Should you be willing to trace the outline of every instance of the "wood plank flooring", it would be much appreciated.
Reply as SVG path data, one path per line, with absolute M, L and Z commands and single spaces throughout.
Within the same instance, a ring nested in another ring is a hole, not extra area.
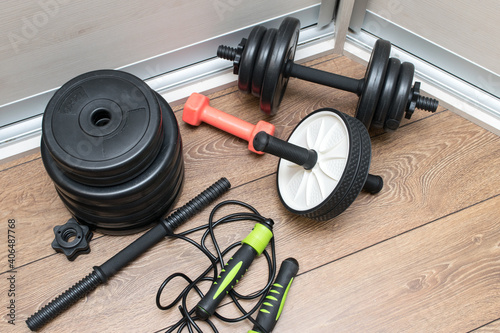
M 182 105 L 174 109 L 182 134 L 186 172 L 185 186 L 177 205 L 181 205 L 222 176 L 231 180 L 232 188 L 223 198 L 246 201 L 276 222 L 275 233 L 278 262 L 293 256 L 299 261 L 300 271 L 291 289 L 283 314 L 274 332 L 500 332 L 500 138 L 441 107 L 435 114 L 418 111 L 394 133 L 372 132 L 372 152 L 371 173 L 384 177 L 384 189 L 377 195 L 361 193 L 352 206 L 334 220 L 318 223 L 289 213 L 279 202 L 275 184 L 277 158 L 269 155 L 258 156 L 247 151 L 245 142 L 204 124 L 196 128 L 182 122 Z M 111 237 L 96 233 L 91 243 L 91 253 L 70 262 L 52 250 L 53 228 L 70 218 L 43 167 L 39 153 L 0 166 L 0 255 L 0 332 L 29 332 L 24 320 L 53 298 L 92 271 L 92 266 L 101 264 L 140 235 Z M 166 239 L 46 326 L 42 332 L 117 332 L 162 332 L 180 318 L 178 310 L 160 311 L 155 306 L 156 291 L 163 280 L 173 272 L 183 272 L 194 278 L 209 264 L 192 246 L 178 240 Z M 263 119 L 276 125 L 276 136 L 286 138 L 304 115 L 322 107 L 333 107 L 350 115 L 354 114 L 358 97 L 352 94 L 292 79 L 279 112 L 275 117 L 266 117 L 258 109 L 258 101 L 233 87 L 211 95 L 213 106 L 253 123 Z M 16 219 L 16 326 L 10 325 L 7 318 L 8 294 L 7 220 Z M 308 63 L 313 67 L 359 78 L 364 75 L 364 67 L 344 57 L 329 55 Z M 254 291 L 265 283 L 267 270 L 264 258 L 258 258 L 237 287 L 241 293 Z M 252 222 L 235 226 L 223 226 L 216 232 L 221 248 L 241 239 L 252 229 Z M 249 321 L 229 324 L 214 320 L 220 332 L 242 332 L 252 328 Z M 211 206 L 181 227 L 179 232 L 206 223 Z M 184 284 L 177 280 L 161 298 L 165 302 L 171 301 Z M 222 315 L 237 316 L 237 308 L 226 300 L 219 310 Z M 190 307 L 198 300 L 193 296 Z

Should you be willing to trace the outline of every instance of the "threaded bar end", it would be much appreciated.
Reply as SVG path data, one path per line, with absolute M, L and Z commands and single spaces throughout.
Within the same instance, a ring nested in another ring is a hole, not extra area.
M 220 58 L 227 60 L 234 61 L 236 57 L 237 51 L 237 49 L 235 48 L 223 45 L 220 45 L 217 50 L 217 56 Z
M 216 199 L 227 191 L 228 191 L 231 186 L 230 182 L 225 178 L 223 177 L 202 192 L 190 201 L 167 217 L 163 222 L 166 228 L 171 232 L 197 213 L 210 204 Z
M 57 297 L 26 320 L 26 323 L 30 330 L 36 331 L 74 304 L 80 299 L 87 295 L 90 292 L 96 289 L 102 282 L 102 281 L 98 274 L 94 271 Z
M 438 100 L 431 98 L 423 96 L 418 96 L 418 98 L 416 102 L 416 108 L 431 112 L 435 112 L 437 109 L 439 102 Z

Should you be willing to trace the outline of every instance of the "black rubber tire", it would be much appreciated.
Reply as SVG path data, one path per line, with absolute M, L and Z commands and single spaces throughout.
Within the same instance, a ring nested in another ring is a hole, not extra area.
M 371 128 L 383 128 L 391 102 L 393 99 L 394 93 L 397 87 L 398 78 L 401 65 L 401 61 L 396 58 L 390 58 L 389 61 L 383 86 L 382 91 L 379 98 L 371 124 Z
M 378 101 L 381 93 L 390 55 L 391 43 L 382 39 L 378 39 L 375 44 L 366 70 L 363 88 L 358 101 L 356 114 L 356 118 L 360 120 L 365 126 L 369 130 L 371 123 L 375 110 Z
M 267 68 L 263 82 L 261 92 L 260 107 L 263 112 L 269 115 L 274 115 L 277 111 L 284 95 L 289 77 L 284 75 L 286 65 L 288 61 L 293 61 L 295 54 L 298 41 L 300 26 L 300 22 L 297 18 L 288 17 L 283 20 L 280 26 L 274 44 L 272 53 L 269 59 Z
M 360 143 L 360 149 L 359 162 L 357 168 L 357 172 L 353 179 L 353 181 L 344 197 L 334 206 L 332 205 L 333 206 L 331 210 L 323 214 L 316 217 L 315 219 L 319 221 L 325 221 L 334 218 L 346 210 L 355 200 L 362 190 L 368 176 L 371 160 L 371 140 L 368 132 L 362 123 L 355 118 L 351 118 L 353 129 L 356 127 L 359 135 Z

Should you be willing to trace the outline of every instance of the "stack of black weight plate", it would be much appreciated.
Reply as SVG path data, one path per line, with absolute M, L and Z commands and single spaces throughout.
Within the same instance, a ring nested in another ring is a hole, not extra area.
M 60 197 L 73 216 L 80 222 L 99 232 L 110 234 L 129 234 L 146 229 L 159 221 L 173 205 L 181 192 L 184 176 L 181 137 L 176 119 L 168 103 L 141 80 L 133 75 L 124 72 L 111 70 L 99 70 L 80 75 L 63 85 L 49 101 L 43 118 L 41 151 L 44 165 L 53 182 Z

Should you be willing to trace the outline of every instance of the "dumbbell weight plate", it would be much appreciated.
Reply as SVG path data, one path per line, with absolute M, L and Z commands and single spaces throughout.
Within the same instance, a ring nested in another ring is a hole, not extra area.
M 251 31 L 247 40 L 242 54 L 239 68 L 238 73 L 238 86 L 240 90 L 249 93 L 251 89 L 251 82 L 253 73 L 254 63 L 263 37 L 266 31 L 266 28 L 262 26 L 255 26 Z
M 45 143 L 45 132 L 42 136 L 41 152 L 44 165 L 55 186 L 59 196 L 70 212 L 80 223 L 86 224 L 99 232 L 116 235 L 134 233 L 145 229 L 158 222 L 161 217 L 166 214 L 178 198 L 181 191 L 184 178 L 184 170 L 181 139 L 176 118 L 167 102 L 159 95 L 152 90 L 142 81 L 137 78 L 140 87 L 153 93 L 155 107 L 161 111 L 161 137 L 160 148 L 147 168 L 133 175 L 133 179 L 126 179 L 118 184 L 104 186 L 90 185 L 71 178 L 67 171 L 62 168 L 60 162 L 54 158 L 49 148 Z M 103 75 L 96 74 L 96 80 L 102 81 L 101 85 L 105 91 L 114 91 L 116 82 L 104 71 Z M 124 90 L 121 98 L 125 100 L 133 98 L 126 95 L 130 92 Z M 100 176 L 97 169 L 93 174 L 97 180 Z M 117 96 L 113 93 L 107 96 L 114 99 Z M 70 110 L 77 113 L 82 109 Z M 141 142 L 139 137 L 137 144 Z
M 160 151 L 150 167 L 130 181 L 112 186 L 99 187 L 82 184 L 71 179 L 60 169 L 52 158 L 46 146 L 42 143 L 42 157 L 46 169 L 52 179 L 61 198 L 72 215 L 76 217 L 79 222 L 87 225 L 99 232 L 116 235 L 134 233 L 148 228 L 162 217 L 175 202 L 180 193 L 184 178 L 184 171 L 182 153 L 182 145 L 176 119 L 168 104 L 161 96 L 157 95 L 162 110 L 164 134 Z
M 288 141 L 299 146 L 315 150 L 318 154 L 318 162 L 311 170 L 307 170 L 291 162 L 281 159 L 278 166 L 277 185 L 280 198 L 285 207 L 294 213 L 318 220 L 323 220 L 331 218 L 339 214 L 349 206 L 362 189 L 352 184 L 364 183 L 368 174 L 368 169 L 365 165 L 368 159 L 368 168 L 371 155 L 371 147 L 369 137 L 367 141 L 360 136 L 359 129 L 360 122 L 356 119 L 348 116 L 334 109 L 325 108 L 316 111 L 305 117 L 293 131 Z M 361 125 L 364 132 L 368 131 Z M 363 165 L 360 171 L 361 160 Z
M 382 91 L 379 98 L 371 124 L 371 128 L 383 128 L 386 117 L 390 106 L 393 99 L 394 93 L 396 89 L 401 65 L 401 61 L 396 58 L 390 58 L 389 61 L 383 86 Z
M 392 132 L 396 130 L 399 126 L 404 115 L 406 106 L 409 102 L 410 91 L 415 69 L 413 63 L 403 62 L 400 69 L 396 91 L 395 92 L 385 121 L 384 128 L 385 132 Z
M 391 47 L 391 43 L 385 40 L 379 39 L 375 43 L 370 60 L 368 64 L 365 76 L 363 88 L 362 92 L 358 101 L 356 116 L 365 126 L 368 130 L 369 129 L 382 88 L 387 68 Z
M 267 68 L 263 82 L 261 91 L 260 106 L 261 110 L 267 114 L 272 115 L 276 113 L 285 92 L 289 77 L 283 75 L 285 72 L 285 67 L 288 61 L 293 61 L 297 45 L 300 26 L 300 22 L 298 19 L 287 17 L 282 22 L 278 30 L 272 53 L 269 59 Z
M 72 201 L 67 197 L 58 192 L 62 201 L 73 216 L 78 216 L 78 221 L 83 224 L 88 225 L 91 229 L 104 234 L 117 235 L 125 235 L 139 232 L 148 229 L 160 221 L 160 220 L 170 209 L 176 202 L 182 190 L 184 175 L 184 168 L 182 166 L 175 175 L 179 178 L 169 183 L 167 180 L 163 185 L 165 186 L 163 192 L 154 194 L 156 197 L 149 201 L 149 207 L 138 211 L 136 207 L 124 205 L 114 206 L 112 211 L 107 209 L 92 207 L 90 205 L 88 211 L 85 206 L 80 203 L 76 203 Z
M 252 87 L 251 91 L 254 96 L 259 97 L 262 90 L 262 86 L 265 75 L 269 57 L 273 51 L 273 47 L 277 33 L 277 29 L 272 28 L 267 30 L 261 42 L 259 50 L 254 64 L 252 80 Z
M 162 143 L 161 112 L 155 95 L 141 80 L 134 76 L 124 72 L 108 70 L 88 72 L 75 78 L 62 86 L 51 99 L 47 105 L 42 123 L 43 138 L 52 156 L 69 177 L 79 182 L 96 186 L 104 186 L 116 184 L 127 180 L 148 167 L 156 157 Z

